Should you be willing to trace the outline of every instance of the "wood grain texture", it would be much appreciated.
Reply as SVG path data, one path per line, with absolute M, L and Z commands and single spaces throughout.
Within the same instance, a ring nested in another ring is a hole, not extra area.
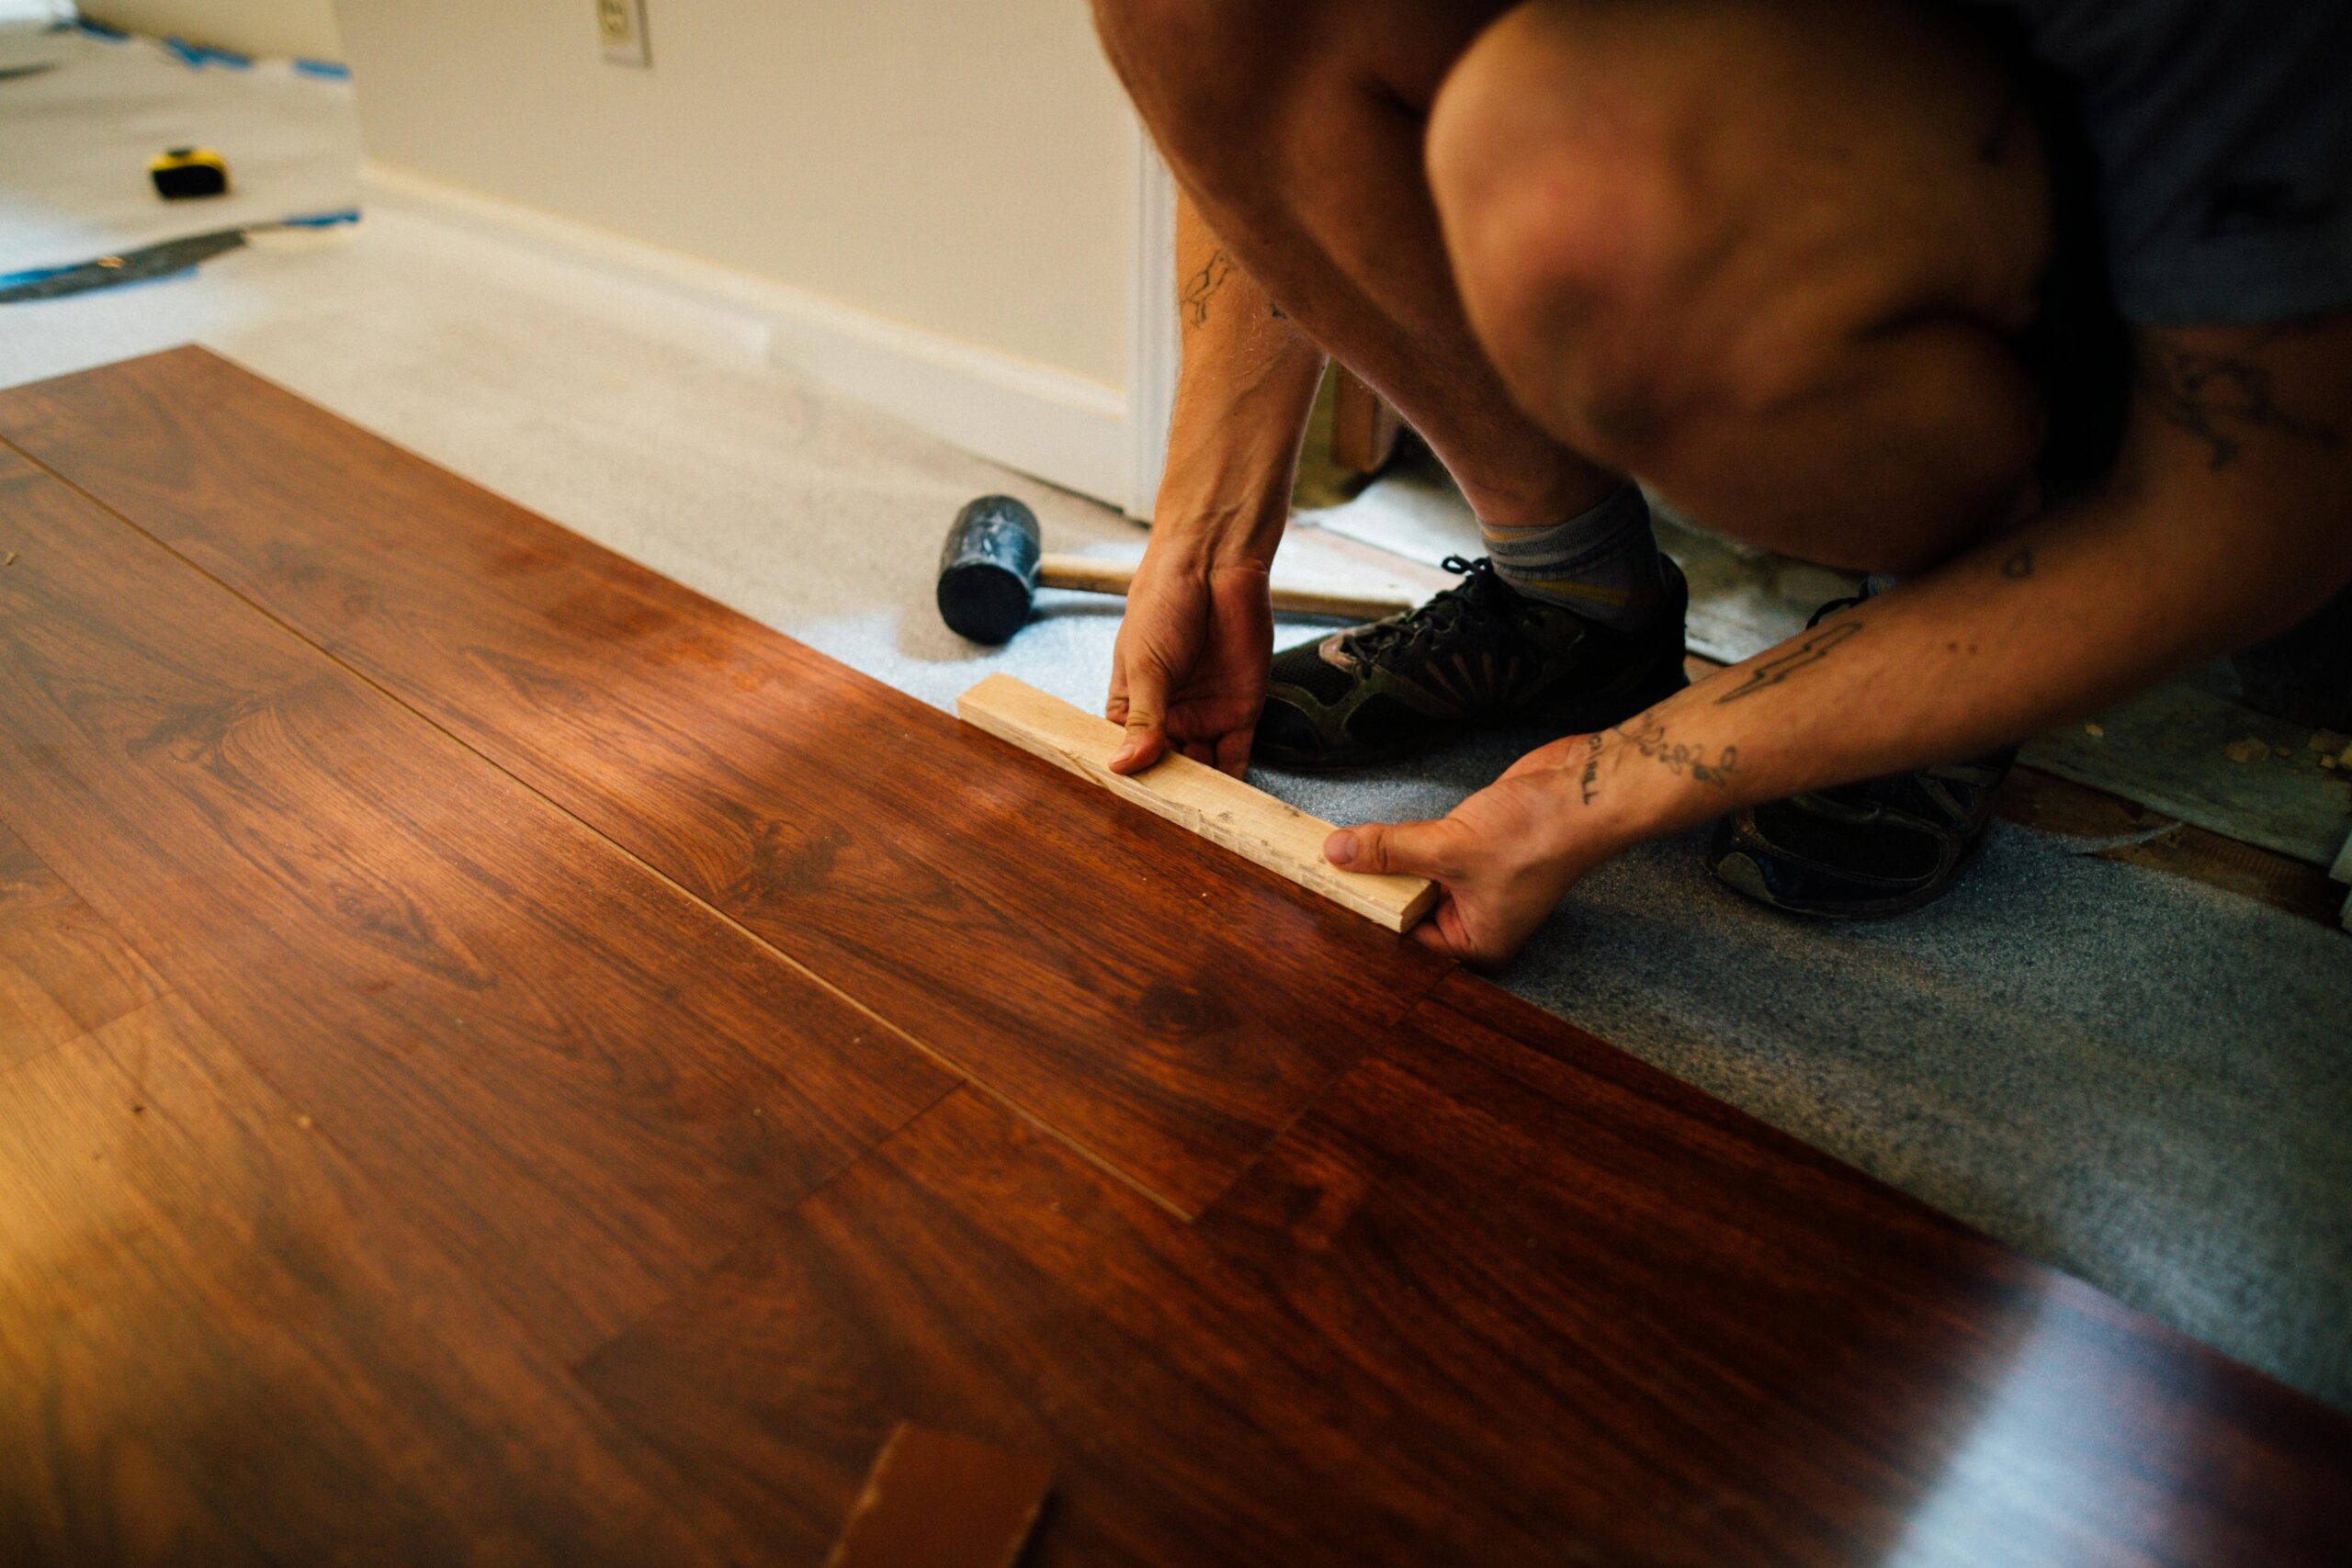
M 2083 851 L 2098 857 L 2190 878 L 2324 925 L 2335 926 L 2342 893 L 2323 868 L 2186 823 L 2104 791 L 2021 765 L 2012 771 L 2001 792 L 1997 807 L 2005 818 L 2054 834 L 2108 841 L 2108 847 Z
M 822 1562 L 888 1435 L 907 1421 L 1052 1464 L 1058 1500 L 1035 1536 L 1036 1563 L 2336 1563 L 2352 1549 L 2352 1425 L 1278 881 L 358 433 L 204 355 L 179 354 L 0 396 L 0 425 L 160 539 L 11 456 L 0 458 L 0 795 L 46 911 L 69 894 L 169 991 L 0 1072 L 0 1562 Z M 700 894 L 986 1076 L 963 1087 L 695 897 Z
M 2311 747 L 2312 728 L 2263 714 L 2177 681 L 2137 694 L 2098 715 L 2092 724 L 2069 726 L 2031 739 L 2020 755 L 2031 767 L 2121 796 L 2219 835 L 2324 867 L 2332 863 L 2352 807 L 2352 777 L 2319 766 L 2321 751 Z
M 584 1365 L 583 1377 L 619 1416 L 775 1539 L 808 1550 L 854 1494 L 865 1458 L 899 1419 L 945 1427 L 1054 1461 L 1057 1500 L 1032 1551 L 1035 1564 L 2171 1563 L 2337 1562 L 2352 1537 L 2352 1438 L 2344 1420 L 1476 983 L 1453 981 L 1299 1123 L 1197 1226 L 1178 1225 L 973 1096 L 952 1095 L 748 1248 Z
M 1009 1568 L 1019 1555 L 1045 1502 L 1052 1477 L 1049 1465 L 952 1434 L 901 1424 L 886 1444 L 825 1568 Z
M 0 578 L 0 816 L 291 1099 L 560 1354 L 582 1351 L 938 1095 L 947 1081 L 901 1039 L 119 521 L 10 454 L 0 454 L 0 513 L 19 558 Z
M 0 433 L 647 862 L 844 989 L 979 1081 L 1183 1212 L 1201 1208 L 1444 971 L 1437 957 L 1255 867 L 1201 854 L 1193 838 L 981 735 L 355 428 L 202 351 L 183 350 L 0 394 Z
M 6 826 L 0 822 L 0 1067 L 58 1045 L 153 1001 L 163 994 L 163 987 L 139 953 L 99 917 Z
M 1371 874 L 1339 871 L 1324 859 L 1321 847 L 1334 827 L 1217 770 L 1172 752 L 1138 774 L 1113 773 L 1109 763 L 1125 738 L 1122 728 L 1000 672 L 984 679 L 959 696 L 956 713 L 965 722 L 1092 783 L 1393 931 L 1404 931 L 1419 921 L 1435 901 L 1437 887 L 1425 877 L 1397 874 Z
M 0 1074 L 0 1559 L 15 1568 L 96 1568 L 107 1564 L 707 1563 L 757 1561 L 738 1529 L 626 1436 L 367 1182 L 324 1127 L 306 1124 L 185 1001 L 172 997 Z

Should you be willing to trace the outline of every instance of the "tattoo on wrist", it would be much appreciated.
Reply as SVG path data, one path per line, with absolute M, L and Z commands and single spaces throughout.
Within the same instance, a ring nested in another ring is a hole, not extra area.
M 1209 301 L 1221 289 L 1233 270 L 1233 264 L 1222 248 L 1213 253 L 1201 270 L 1188 279 L 1182 292 L 1181 299 L 1191 324 L 1200 326 L 1207 321 Z
M 1714 761 L 1707 761 L 1702 747 L 1672 741 L 1660 722 L 1645 717 L 1631 722 L 1618 731 L 1627 745 L 1668 771 L 1704 784 L 1718 786 L 1725 785 L 1737 767 L 1736 747 L 1725 746 Z
M 2240 454 L 2243 441 L 2250 432 L 2267 431 L 2312 446 L 2333 449 L 2342 439 L 2336 428 L 2288 412 L 2278 405 L 2270 369 L 2259 357 L 2271 344 L 2304 323 L 2282 323 L 2252 331 L 2241 347 L 2225 351 L 2187 347 L 2161 337 L 2150 337 L 2138 368 L 2138 383 L 2154 413 L 2207 446 L 2211 469 L 2224 468 Z
M 1814 630 L 1794 649 L 1767 660 L 1751 670 L 1744 682 L 1715 700 L 1717 705 L 1728 704 L 1779 684 L 1799 670 L 1817 662 L 1862 629 L 1862 623 L 1853 620 L 1839 620 Z
M 1583 805 L 1590 806 L 1599 794 L 1599 776 L 1601 754 L 1604 747 L 1604 735 L 1597 732 L 1587 738 L 1587 757 L 1581 771 L 1579 784 Z

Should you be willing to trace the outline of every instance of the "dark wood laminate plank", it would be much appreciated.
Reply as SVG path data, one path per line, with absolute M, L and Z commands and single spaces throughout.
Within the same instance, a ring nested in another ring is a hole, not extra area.
M 895 1023 L 985 1085 L 1184 1212 L 1204 1206 L 1443 970 L 1432 956 L 1105 795 L 360 431 L 202 351 L 182 350 L 0 395 L 0 434 Z
M 1424 1086 L 1477 1111 L 1479 1121 L 1420 1142 L 1415 1205 L 1434 1215 L 1501 1189 L 1527 1194 L 1526 1223 L 1572 1235 L 1583 1322 L 1597 1332 L 1618 1301 L 1640 1300 L 1644 1333 L 1691 1349 L 1687 1368 L 1756 1403 L 1832 1483 L 1873 1495 L 1888 1514 L 1885 1540 L 1927 1562 L 2328 1562 L 2352 1550 L 2352 1420 L 2038 1263 L 1472 976 L 1446 980 L 1373 1070 L 1405 1089 L 1381 1114 L 1369 1095 L 1335 1100 L 1317 1134 L 1389 1140 L 1416 1125 Z M 1767 1430 L 1709 1421 L 1708 1428 L 1747 1444 Z M 1598 1272 L 1601 1262 L 1626 1269 L 1622 1286 Z M 1652 1351 L 1628 1337 L 1628 1367 Z
M 2344 1420 L 1594 1043 L 1551 1035 L 1542 1055 L 1493 1025 L 1523 1021 L 1447 983 L 1460 1010 L 1432 1001 L 1347 1077 L 1196 1226 L 1180 1226 L 978 1099 L 960 1090 L 582 1368 L 591 1388 L 764 1535 L 813 1556 L 877 1443 L 901 1419 L 945 1427 L 1052 1461 L 1058 1498 L 1035 1543 L 1038 1564 L 2040 1563 L 2337 1562 L 2352 1539 L 2352 1438 Z
M 534 1350 L 355 1168 L 326 1128 L 309 1124 L 180 998 L 171 997 L 0 1074 L 0 1559 L 17 1568 L 140 1564 L 702 1563 L 759 1560 L 738 1531 L 612 1424 L 559 1364 Z
M 1001 1451 L 956 1435 L 902 1424 L 886 1444 L 825 1568 L 1012 1568 L 1046 1499 L 1051 1482 L 1050 1468 L 1036 1461 Z
M 0 578 L 0 815 L 356 1160 L 560 1353 L 581 1353 L 942 1092 L 947 1080 L 905 1041 L 114 517 L 11 454 L 0 454 L 0 524 L 18 558 Z
M 139 953 L 99 917 L 6 826 L 0 821 L 0 1068 L 66 1042 L 161 997 L 164 987 Z

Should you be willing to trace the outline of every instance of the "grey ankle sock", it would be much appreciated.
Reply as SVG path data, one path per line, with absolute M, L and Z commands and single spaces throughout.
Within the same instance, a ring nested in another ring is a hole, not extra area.
M 1628 482 L 1599 504 L 1560 524 L 1532 528 L 1502 527 L 1481 522 L 1482 537 L 1498 575 L 1521 595 L 1569 608 L 1589 619 L 1623 630 L 1639 626 L 1653 615 L 1663 599 L 1665 581 L 1646 501 L 1634 484 Z

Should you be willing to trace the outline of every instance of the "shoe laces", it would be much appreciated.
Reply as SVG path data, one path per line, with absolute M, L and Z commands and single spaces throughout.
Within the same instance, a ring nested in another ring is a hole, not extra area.
M 1860 604 L 1869 597 L 1868 593 L 1832 599 L 1821 604 L 1809 617 L 1806 624 L 1807 629 L 1811 629 L 1834 614 Z
M 1449 634 L 1468 618 L 1498 608 L 1510 594 L 1487 557 L 1473 558 L 1450 554 L 1441 564 L 1445 570 L 1464 580 L 1458 586 L 1442 591 L 1422 605 L 1346 634 L 1340 644 L 1342 650 L 1361 662 L 1374 663 L 1386 656 L 1408 651 Z
M 1823 604 L 1809 615 L 1806 625 L 1809 630 L 1832 615 L 1860 604 L 1876 596 L 1869 579 L 1865 579 L 1859 592 L 1852 595 L 1836 598 Z

